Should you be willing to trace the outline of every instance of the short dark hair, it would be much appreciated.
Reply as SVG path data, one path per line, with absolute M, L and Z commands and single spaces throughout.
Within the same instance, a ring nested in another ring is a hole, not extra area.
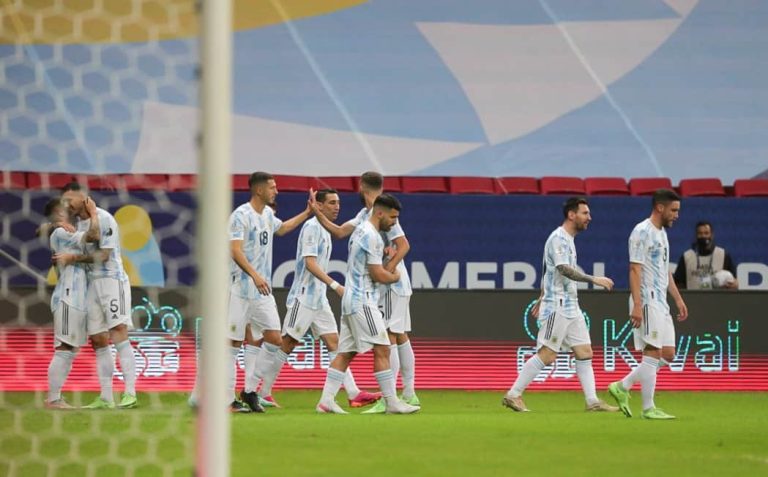
M 338 194 L 338 191 L 332 188 L 325 188 L 327 189 L 322 189 L 317 191 L 316 194 L 316 200 L 319 202 L 323 203 L 326 201 L 327 195 L 332 194 Z
M 45 217 L 50 217 L 56 208 L 63 205 L 61 199 L 57 197 L 52 198 L 45 204 L 43 213 Z
M 584 197 L 578 196 L 576 197 L 572 197 L 566 200 L 563 205 L 563 214 L 564 218 L 568 218 L 568 214 L 570 211 L 577 212 L 581 204 L 588 205 L 588 200 Z
M 679 195 L 675 192 L 671 190 L 667 189 L 659 189 L 654 192 L 652 199 L 652 206 L 654 207 L 659 204 L 667 205 L 672 202 L 681 200 Z
M 74 181 L 72 181 L 68 183 L 61 189 L 62 193 L 70 191 L 83 191 L 84 193 L 84 189 L 78 182 Z
M 401 211 L 402 206 L 400 202 L 397 198 L 390 194 L 383 193 L 377 197 L 374 202 L 374 207 L 381 207 L 394 210 Z
M 361 184 L 366 187 L 371 189 L 378 190 L 383 189 L 383 184 L 384 178 L 382 174 L 374 171 L 369 171 L 361 174 Z
M 274 179 L 273 175 L 266 172 L 258 171 L 251 174 L 248 182 L 249 188 L 262 184 Z
M 695 230 L 696 230 L 700 227 L 706 226 L 710 227 L 710 230 L 714 230 L 711 223 L 709 221 L 705 220 L 701 220 L 697 222 L 695 226 Z

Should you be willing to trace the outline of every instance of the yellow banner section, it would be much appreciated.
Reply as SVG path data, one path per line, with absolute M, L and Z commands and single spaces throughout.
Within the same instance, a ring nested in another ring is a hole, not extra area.
M 194 0 L 0 0 L 0 44 L 122 43 L 166 40 L 191 37 L 197 35 L 198 29 Z M 233 27 L 237 31 L 257 28 L 329 13 L 363 4 L 367 0 L 234 0 Z

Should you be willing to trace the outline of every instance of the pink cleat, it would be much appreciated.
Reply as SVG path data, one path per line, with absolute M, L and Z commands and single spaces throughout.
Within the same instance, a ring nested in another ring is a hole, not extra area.
M 357 408 L 367 406 L 372 404 L 381 399 L 382 395 L 380 392 L 372 393 L 367 391 L 361 390 L 358 394 L 354 399 L 349 399 L 349 405 L 353 408 Z

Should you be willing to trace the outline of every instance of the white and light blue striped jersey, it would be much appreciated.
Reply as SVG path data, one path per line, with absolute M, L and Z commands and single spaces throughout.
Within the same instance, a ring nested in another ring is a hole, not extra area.
M 57 264 L 57 271 L 58 279 L 51 298 L 51 308 L 54 313 L 62 301 L 71 307 L 82 311 L 86 311 L 86 300 L 88 284 L 86 268 L 85 264 L 75 263 L 63 267 Z M 51 235 L 49 241 L 51 249 L 54 253 L 63 253 L 81 255 L 85 253 L 84 232 L 71 233 L 61 228 L 57 228 Z
M 304 223 L 300 232 L 297 245 L 294 279 L 287 298 L 287 307 L 291 308 L 296 300 L 309 308 L 316 310 L 330 307 L 326 294 L 327 285 L 317 278 L 306 268 L 305 257 L 316 257 L 317 264 L 322 270 L 327 271 L 332 249 L 331 234 L 319 223 L 318 218 L 314 217 Z
M 669 245 L 666 231 L 655 227 L 650 219 L 646 219 L 635 226 L 629 238 L 629 258 L 631 263 L 642 264 L 641 293 L 643 304 L 656 303 L 668 312 L 667 291 L 669 283 Z
M 90 280 L 101 278 L 112 278 L 120 280 L 127 280 L 128 278 L 123 265 L 121 253 L 121 244 L 119 227 L 113 215 L 101 208 L 97 208 L 99 222 L 100 234 L 99 243 L 86 243 L 86 253 L 90 254 L 99 249 L 109 249 L 110 253 L 107 260 L 103 262 L 88 264 L 87 269 Z M 90 218 L 77 221 L 77 231 L 86 232 L 90 226 Z
M 562 275 L 557 269 L 557 265 L 566 265 L 576 270 L 577 257 L 574 239 L 562 226 L 552 232 L 545 243 L 543 261 L 544 273 L 541 284 L 544 294 L 540 305 L 539 320 L 545 320 L 551 313 L 556 311 L 569 319 L 580 317 L 581 313 L 578 302 L 576 282 Z
M 380 285 L 383 287 L 389 287 L 396 293 L 401 296 L 408 296 L 412 295 L 412 288 L 410 278 L 403 260 L 398 264 L 397 269 L 400 273 L 400 281 L 389 285 Z M 388 232 L 380 232 L 385 243 L 385 247 L 390 245 L 395 238 L 406 236 L 398 220 Z M 356 227 L 370 218 L 370 209 L 362 208 L 355 217 L 347 222 L 352 224 Z M 385 288 L 382 292 L 386 290 Z
M 230 215 L 229 228 L 229 240 L 243 240 L 242 249 L 246 258 L 251 265 L 267 282 L 271 289 L 272 279 L 272 246 L 274 234 L 281 227 L 283 222 L 275 216 L 271 207 L 265 206 L 261 214 L 257 213 L 248 201 L 240 206 Z M 232 258 L 230 280 L 232 293 L 243 298 L 258 300 L 262 298 L 251 277 L 240 268 Z
M 383 251 L 384 245 L 381 237 L 373 225 L 366 220 L 356 228 L 349 240 L 348 251 L 347 269 L 345 279 L 345 290 L 342 300 L 342 314 L 349 315 L 361 310 L 364 305 L 378 308 L 378 290 L 369 273 L 368 264 L 382 264 Z

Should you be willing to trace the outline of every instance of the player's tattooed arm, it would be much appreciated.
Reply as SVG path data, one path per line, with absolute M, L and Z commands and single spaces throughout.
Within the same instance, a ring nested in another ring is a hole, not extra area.
M 575 281 L 591 283 L 611 291 L 614 284 L 610 278 L 606 277 L 597 277 L 583 273 L 572 267 L 563 264 L 557 266 L 558 271 L 564 276 Z
M 556 267 L 559 272 L 564 276 L 570 279 L 575 281 L 582 282 L 593 283 L 594 277 L 590 275 L 580 272 L 579 270 L 564 264 L 561 264 Z

